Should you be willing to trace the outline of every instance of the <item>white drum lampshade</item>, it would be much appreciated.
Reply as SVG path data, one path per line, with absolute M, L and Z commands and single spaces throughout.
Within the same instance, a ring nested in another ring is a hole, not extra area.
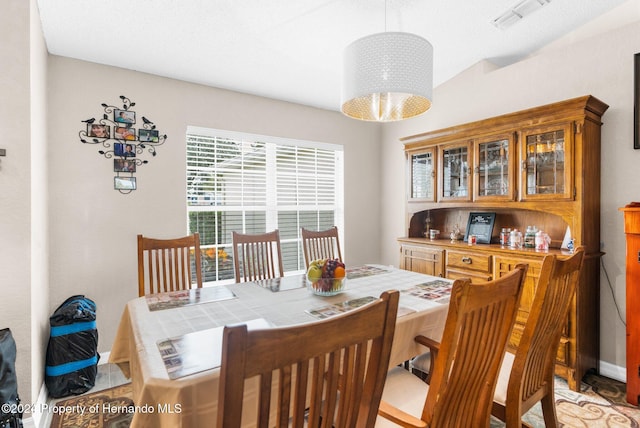
M 352 118 L 369 121 L 396 121 L 416 116 L 430 109 L 433 89 L 433 47 L 427 40 L 414 34 L 401 32 L 385 32 L 367 36 L 351 43 L 344 51 L 344 68 L 341 109 L 344 114 Z

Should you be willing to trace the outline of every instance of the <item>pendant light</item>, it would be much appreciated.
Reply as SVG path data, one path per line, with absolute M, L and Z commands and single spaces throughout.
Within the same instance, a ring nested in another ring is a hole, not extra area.
M 423 113 L 430 108 L 433 89 L 433 47 L 427 40 L 415 34 L 402 32 L 386 32 L 386 4 L 385 7 L 385 32 L 369 35 L 355 41 L 346 48 L 344 54 L 342 100 L 341 111 L 349 117 L 360 120 L 385 122 L 406 119 Z

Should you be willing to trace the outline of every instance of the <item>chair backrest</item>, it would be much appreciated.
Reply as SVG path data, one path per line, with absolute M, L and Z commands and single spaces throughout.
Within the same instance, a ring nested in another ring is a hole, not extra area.
M 310 427 L 352 427 L 365 428 L 374 426 L 389 363 L 392 342 L 395 329 L 399 295 L 398 291 L 388 291 L 372 303 L 338 316 L 308 324 L 272 329 L 247 331 L 246 325 L 224 327 L 218 399 L 218 428 L 240 428 L 245 380 L 258 375 L 258 381 L 256 426 L 285 427 L 299 428 L 306 426 L 305 419 Z M 272 391 L 278 394 L 272 398 Z
M 236 232 L 232 232 L 235 278 L 237 283 L 251 281 L 274 278 L 283 276 L 283 267 L 279 234 L 278 229 L 262 234 L 243 234 Z
M 199 234 L 195 234 L 175 239 L 155 239 L 138 235 L 138 264 L 139 296 L 170 291 L 184 290 L 192 288 L 192 279 L 195 274 L 197 288 L 202 288 L 202 277 L 201 258 Z
M 338 259 L 342 262 L 342 258 L 337 227 L 335 226 L 329 229 L 321 231 L 312 231 L 301 227 L 301 235 L 306 267 L 308 268 L 310 263 L 314 260 L 321 259 Z
M 512 330 L 526 272 L 528 265 L 519 264 L 505 276 L 490 282 L 472 284 L 469 279 L 459 279 L 454 282 L 451 295 L 449 309 L 440 347 L 422 415 L 422 419 L 431 427 L 489 427 L 492 403 L 500 365 Z
M 539 392 L 542 388 L 553 387 L 553 375 L 558 347 L 571 302 L 575 295 L 579 280 L 581 268 L 584 256 L 584 247 L 579 247 L 571 257 L 561 261 L 554 255 L 546 256 L 543 262 L 531 308 L 518 346 L 516 350 L 507 388 L 506 404 L 507 408 L 511 402 L 526 401 L 533 397 L 537 402 L 540 398 Z

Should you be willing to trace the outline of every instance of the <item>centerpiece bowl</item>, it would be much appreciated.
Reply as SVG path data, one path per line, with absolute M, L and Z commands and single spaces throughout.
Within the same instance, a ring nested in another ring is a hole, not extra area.
M 340 278 L 327 278 L 309 279 L 307 276 L 307 286 L 308 290 L 317 295 L 322 296 L 332 296 L 341 293 L 344 289 L 347 281 L 346 277 Z

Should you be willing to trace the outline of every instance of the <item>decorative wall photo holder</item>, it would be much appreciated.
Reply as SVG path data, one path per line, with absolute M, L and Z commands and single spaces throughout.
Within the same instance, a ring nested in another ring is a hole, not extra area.
M 131 191 L 136 190 L 137 186 L 136 182 L 136 178 L 132 176 L 130 177 L 125 177 L 115 176 L 114 179 L 114 189 L 121 191 L 123 193 L 128 193 Z
M 101 118 L 92 117 L 82 121 L 87 127 L 79 132 L 80 141 L 85 144 L 99 145 L 98 153 L 109 159 L 113 159 L 113 171 L 117 174 L 114 178 L 114 189 L 126 195 L 137 188 L 137 181 L 133 174 L 137 171 L 137 167 L 149 163 L 145 156 L 157 156 L 156 147 L 164 144 L 167 136 L 157 131 L 155 123 L 144 116 L 137 116 L 136 112 L 130 109 L 136 104 L 123 95 L 119 97 L 123 105 L 119 106 L 102 103 L 103 112 Z M 139 117 L 141 122 L 137 123 Z
M 115 158 L 114 161 L 114 172 L 136 172 L 136 164 L 134 159 L 126 158 Z

